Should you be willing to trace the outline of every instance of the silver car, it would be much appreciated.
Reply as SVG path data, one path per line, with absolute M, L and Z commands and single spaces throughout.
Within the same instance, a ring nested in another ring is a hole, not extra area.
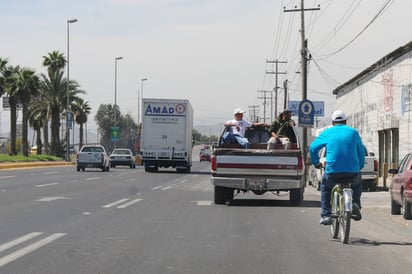
M 110 164 L 111 168 L 116 168 L 114 167 L 122 165 L 124 166 L 128 166 L 131 168 L 135 168 L 135 158 L 132 151 L 130 149 L 118 148 L 119 149 L 114 149 L 110 155 Z

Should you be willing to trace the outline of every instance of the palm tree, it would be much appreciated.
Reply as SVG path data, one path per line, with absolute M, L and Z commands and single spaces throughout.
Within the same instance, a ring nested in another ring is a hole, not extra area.
M 91 111 L 91 108 L 88 101 L 84 102 L 83 100 L 76 100 L 72 106 L 72 109 L 74 113 L 76 123 L 80 125 L 79 134 L 80 138 L 79 139 L 79 147 L 80 149 L 83 145 L 83 134 L 84 136 L 83 129 L 83 124 L 85 124 Z
M 1 58 L 0 59 L 0 98 L 6 91 L 5 82 L 6 82 L 5 78 L 3 74 L 4 69 L 5 69 L 8 62 L 7 59 Z
M 59 132 L 60 130 L 60 122 L 61 114 L 66 111 L 67 105 L 67 79 L 63 78 L 63 71 L 53 72 L 49 77 L 43 74 L 41 75 L 42 79 L 41 89 L 42 93 L 42 100 L 45 105 L 47 105 L 48 111 L 50 113 L 51 125 L 51 137 L 50 154 L 58 156 L 63 156 L 63 152 L 60 140 Z M 76 81 L 70 80 L 69 85 L 69 103 L 80 99 L 77 94 L 84 94 L 85 92 L 79 89 L 79 85 Z
M 47 67 L 49 76 L 56 72 L 58 72 L 64 69 L 66 61 L 63 54 L 58 51 L 51 51 L 53 52 L 49 52 L 47 56 L 43 56 L 43 66 Z
M 28 107 L 30 103 L 32 96 L 39 94 L 39 78 L 35 75 L 35 71 L 27 68 L 20 68 L 15 71 L 13 79 L 13 83 L 11 87 L 11 93 L 16 97 L 17 101 L 21 104 L 22 108 L 22 148 L 24 156 L 28 156 L 29 151 L 28 138 Z
M 42 97 L 38 96 L 33 98 L 29 107 L 29 125 L 35 130 L 36 134 L 36 138 L 37 154 L 40 155 L 44 152 L 42 150 L 43 146 L 43 145 L 41 137 L 41 129 L 43 128 L 44 116 L 43 109 L 44 104 L 42 103 L 41 98 Z
M 17 91 L 18 90 L 17 85 L 16 76 L 21 68 L 18 66 L 15 67 L 11 66 L 6 66 L 8 67 L 4 67 L 2 73 L 4 78 L 6 90 L 9 96 L 10 116 L 10 155 L 17 155 L 16 143 L 17 139 L 17 108 L 18 104 Z

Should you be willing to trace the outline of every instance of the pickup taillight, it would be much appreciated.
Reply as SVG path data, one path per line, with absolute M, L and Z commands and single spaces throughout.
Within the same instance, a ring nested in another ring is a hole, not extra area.
M 216 171 L 216 159 L 215 155 L 212 155 L 211 158 L 211 169 L 212 171 Z
M 378 161 L 376 160 L 374 160 L 374 171 L 377 172 L 378 170 Z
M 304 168 L 304 164 L 303 157 L 299 156 L 301 157 L 298 157 L 298 164 L 297 169 L 299 170 L 303 170 Z

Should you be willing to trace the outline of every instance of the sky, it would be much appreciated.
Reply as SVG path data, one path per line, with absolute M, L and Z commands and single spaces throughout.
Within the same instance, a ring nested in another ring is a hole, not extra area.
M 0 0 L 0 57 L 7 58 L 10 64 L 35 69 L 39 74 L 47 71 L 42 65 L 43 57 L 56 49 L 67 56 L 68 28 L 69 34 L 70 79 L 77 81 L 86 93 L 83 97 L 93 109 L 87 126 L 89 131 L 96 131 L 94 116 L 100 104 L 114 104 L 116 83 L 116 99 L 122 113 L 131 115 L 137 122 L 138 112 L 138 96 L 142 86 L 141 79 L 148 78 L 143 83 L 143 98 L 157 98 L 189 99 L 194 109 L 194 128 L 205 134 L 218 135 L 223 123 L 233 117 L 233 109 L 240 108 L 246 110 L 245 118 L 250 118 L 253 109 L 257 109 L 261 118 L 266 114 L 266 122 L 273 118 L 275 108 L 279 112 L 283 107 L 284 94 L 283 83 L 287 79 L 287 100 L 298 101 L 302 99 L 302 84 L 300 59 L 301 39 L 301 12 L 284 12 L 301 7 L 301 0 L 78 0 L 18 0 L 12 1 Z M 303 7 L 320 9 L 304 12 L 305 34 L 312 59 L 308 62 L 308 83 L 307 100 L 324 102 L 324 117 L 318 117 L 321 125 L 330 122 L 329 117 L 337 105 L 332 91 L 387 54 L 410 41 L 410 13 L 412 1 L 402 0 L 306 0 Z M 278 106 L 274 107 L 270 94 L 275 85 L 275 74 L 266 73 L 275 70 L 275 65 L 267 60 L 278 60 Z M 0 136 L 9 131 L 9 110 L 0 109 Z M 68 19 L 77 19 L 77 23 L 67 24 Z M 115 57 L 124 57 L 116 62 Z

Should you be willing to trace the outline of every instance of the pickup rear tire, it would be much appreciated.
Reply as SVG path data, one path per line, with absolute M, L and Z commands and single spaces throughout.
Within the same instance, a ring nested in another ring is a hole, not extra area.
M 299 188 L 301 189 L 294 189 L 290 190 L 290 194 L 289 200 L 291 205 L 300 205 L 303 199 L 303 188 Z
M 370 192 L 375 192 L 377 188 L 376 183 L 376 181 L 374 180 L 370 180 L 372 181 L 369 181 L 368 187 Z
M 229 202 L 232 200 L 233 200 L 234 195 L 234 191 L 232 188 L 228 188 L 217 186 L 215 186 L 214 189 L 214 200 L 215 204 L 226 204 L 224 203 Z

